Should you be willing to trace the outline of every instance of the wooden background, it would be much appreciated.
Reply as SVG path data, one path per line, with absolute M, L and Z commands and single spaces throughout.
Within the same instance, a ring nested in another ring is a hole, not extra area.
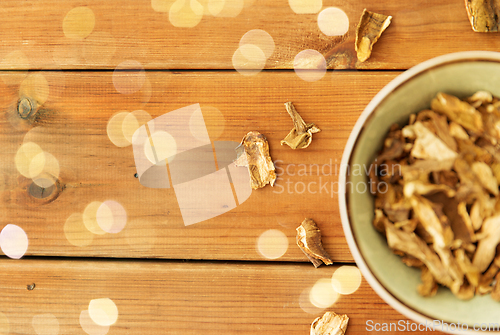
M 243 10 L 234 17 L 203 16 L 193 28 L 173 27 L 168 13 L 154 11 L 151 0 L 105 1 L 5 0 L 0 3 L 0 203 L 0 228 L 10 223 L 22 227 L 29 239 L 29 248 L 23 260 L 0 259 L 0 334 L 35 334 L 34 317 L 49 314 L 57 319 L 60 334 L 84 334 L 78 317 L 92 299 L 107 297 L 115 302 L 119 311 L 118 322 L 110 327 L 108 334 L 308 334 L 310 323 L 326 310 L 306 310 L 300 305 L 304 294 L 318 279 L 330 277 L 338 266 L 353 263 L 341 226 L 336 190 L 343 147 L 358 116 L 378 91 L 406 69 L 435 56 L 465 50 L 499 50 L 499 35 L 473 33 L 462 0 L 373 1 L 369 0 L 322 1 L 322 8 L 335 6 L 345 11 L 350 21 L 348 33 L 341 37 L 328 37 L 318 29 L 317 14 L 295 14 L 287 1 L 245 0 Z M 118 148 L 108 138 L 106 128 L 111 116 L 120 111 L 146 110 L 153 118 L 194 103 L 219 110 L 218 118 L 205 118 L 211 140 L 238 141 L 250 130 L 258 130 L 268 138 L 272 157 L 282 172 L 276 186 L 254 191 L 248 200 L 232 211 L 212 219 L 185 227 L 172 189 L 147 189 L 137 181 L 132 147 Z M 90 202 L 115 199 L 127 210 L 128 223 L 119 234 L 95 235 L 89 246 L 77 247 L 64 236 L 65 221 L 74 213 L 82 213 Z M 15 156 L 27 136 L 57 158 L 61 168 L 56 196 L 38 200 L 29 191 L 29 182 L 16 171 Z M 406 319 L 382 301 L 363 279 L 360 289 L 327 309 L 350 315 L 348 334 L 367 334 L 366 321 L 394 323 Z M 236 71 L 231 60 L 243 35 L 253 29 L 262 29 L 272 36 L 276 48 L 260 73 L 248 77 Z M 393 16 L 393 21 L 374 48 L 372 56 L 366 63 L 358 63 L 354 49 L 355 27 L 364 8 Z M 322 230 L 324 246 L 337 264 L 315 270 L 295 244 L 295 229 L 306 216 L 314 219 Z M 292 100 L 306 122 L 315 122 L 321 129 L 308 149 L 298 152 L 279 145 L 293 125 L 283 105 Z M 294 71 L 293 58 L 302 50 L 315 49 L 324 56 L 328 70 L 322 79 L 311 83 L 300 78 Z M 83 6 L 92 10 L 96 24 L 86 38 L 75 39 L 65 35 L 63 20 L 71 9 Z M 148 83 L 133 94 L 122 94 L 114 87 L 113 72 L 123 61 L 134 65 Z M 270 228 L 282 231 L 289 241 L 285 255 L 271 262 L 260 254 L 256 247 L 259 236 Z M 34 117 L 24 121 L 16 112 L 20 98 L 40 99 L 28 93 L 45 96 Z M 23 90 L 21 82 L 31 76 L 43 76 L 41 93 L 35 88 Z M 329 168 L 331 173 L 299 173 L 300 167 L 315 164 Z M 299 183 L 314 185 L 316 192 L 302 192 Z M 26 290 L 30 283 L 36 283 L 35 290 Z

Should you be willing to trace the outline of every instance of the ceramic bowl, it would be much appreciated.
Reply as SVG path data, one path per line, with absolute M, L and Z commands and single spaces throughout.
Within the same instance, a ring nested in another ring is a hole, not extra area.
M 500 303 L 493 301 L 489 295 L 475 297 L 468 301 L 459 300 L 446 288 L 440 287 L 435 297 L 420 297 L 416 289 L 420 281 L 420 270 L 408 267 L 389 248 L 383 235 L 374 229 L 372 225 L 374 214 L 374 197 L 367 191 L 368 179 L 366 173 L 354 173 L 360 169 L 368 168 L 377 155 L 382 146 L 383 141 L 391 125 L 397 123 L 404 125 L 408 123 L 409 115 L 429 107 L 431 101 L 439 91 L 455 95 L 461 98 L 471 95 L 480 89 L 490 91 L 493 95 L 500 96 L 500 52 L 471 51 L 444 55 L 424 62 L 406 71 L 393 80 L 378 93 L 368 105 L 357 121 L 347 142 L 342 160 L 338 184 L 345 187 L 343 192 L 339 192 L 339 205 L 344 232 L 352 254 L 364 277 L 381 298 L 398 311 L 415 322 L 414 327 L 433 324 L 435 329 L 455 334 L 483 334 L 486 327 L 494 334 L 500 334 Z

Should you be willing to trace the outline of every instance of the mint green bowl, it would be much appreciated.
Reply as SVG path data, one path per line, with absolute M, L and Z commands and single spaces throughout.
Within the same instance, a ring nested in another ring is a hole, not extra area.
M 489 334 L 500 334 L 500 303 L 493 301 L 489 295 L 475 297 L 468 301 L 458 300 L 447 288 L 440 288 L 436 296 L 429 298 L 420 297 L 416 289 L 420 281 L 420 271 L 408 267 L 388 248 L 385 238 L 373 228 L 372 222 L 374 215 L 374 199 L 367 190 L 368 180 L 366 173 L 350 173 L 369 166 L 376 156 L 391 125 L 395 123 L 406 124 L 410 114 L 429 107 L 431 99 L 440 91 L 462 97 L 468 96 L 479 90 L 489 90 L 493 95 L 500 96 L 500 52 L 472 51 L 444 55 L 424 62 L 406 71 L 392 81 L 379 92 L 368 105 L 357 121 L 347 142 L 342 159 L 339 183 L 344 188 L 339 193 L 339 205 L 344 232 L 351 252 L 364 277 L 381 298 L 398 311 L 415 322 L 412 330 L 425 330 L 424 325 L 429 331 L 434 323 L 434 329 L 456 334 L 484 334 L 485 327 L 490 329 Z

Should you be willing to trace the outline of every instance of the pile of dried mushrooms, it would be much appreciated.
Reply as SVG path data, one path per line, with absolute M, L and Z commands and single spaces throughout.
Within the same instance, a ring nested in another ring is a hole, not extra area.
M 371 191 L 375 196 L 375 217 L 373 223 L 376 229 L 385 234 L 389 246 L 408 266 L 420 268 L 422 284 L 417 289 L 422 296 L 434 296 L 439 284 L 447 287 L 460 299 L 471 299 L 474 295 L 491 293 L 493 299 L 500 301 L 500 198 L 499 194 L 500 172 L 500 100 L 485 91 L 480 91 L 463 100 L 444 93 L 438 93 L 431 103 L 431 108 L 410 116 L 409 124 L 402 128 L 398 125 L 392 126 L 385 140 L 382 151 L 373 163 L 370 175 Z

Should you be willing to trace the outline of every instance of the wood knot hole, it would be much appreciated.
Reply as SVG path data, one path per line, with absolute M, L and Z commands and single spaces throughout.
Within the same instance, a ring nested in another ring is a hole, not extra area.
M 23 119 L 27 119 L 29 118 L 35 113 L 36 109 L 36 102 L 29 98 L 23 98 L 18 101 L 18 104 L 17 109 L 19 116 Z
M 36 198 L 41 199 L 49 198 L 53 194 L 56 189 L 56 185 L 52 185 L 47 187 L 41 186 L 34 182 L 29 186 L 29 191 L 30 195 Z

